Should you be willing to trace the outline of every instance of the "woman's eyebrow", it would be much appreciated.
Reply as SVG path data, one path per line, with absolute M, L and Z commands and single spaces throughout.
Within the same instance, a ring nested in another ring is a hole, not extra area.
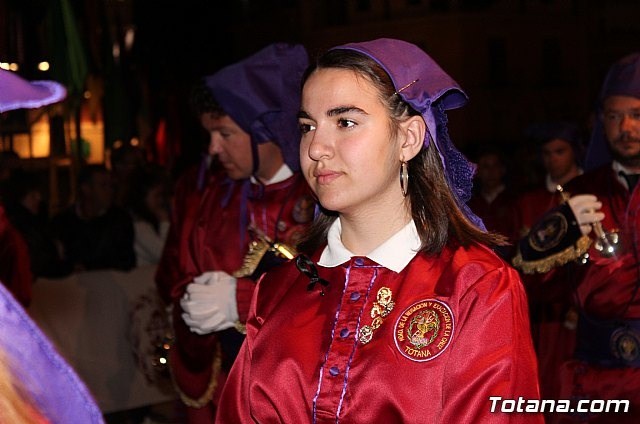
M 300 110 L 297 115 L 297 118 L 300 119 L 311 119 L 311 117 L 306 111 L 302 110 Z
M 327 111 L 326 114 L 329 117 L 337 116 L 338 115 L 349 112 L 353 112 L 365 115 L 369 114 L 359 107 L 353 106 L 338 106 Z M 302 110 L 297 113 L 298 119 L 312 119 L 310 115 L 306 111 Z
M 362 109 L 355 106 L 338 106 L 340 107 L 333 108 L 327 111 L 326 116 L 330 117 L 338 115 L 349 112 L 354 112 L 365 115 L 369 114 Z

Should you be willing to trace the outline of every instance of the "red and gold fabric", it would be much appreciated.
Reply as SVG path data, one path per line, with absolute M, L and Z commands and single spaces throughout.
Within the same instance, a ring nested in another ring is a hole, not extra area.
M 573 356 L 575 345 L 575 311 L 572 306 L 572 298 L 573 288 L 572 284 L 567 283 L 572 276 L 572 264 L 563 269 L 554 271 L 553 278 L 548 278 L 543 274 L 532 274 L 522 273 L 521 277 L 526 290 L 529 303 L 533 343 L 537 354 L 540 379 L 540 386 L 542 398 L 547 399 L 558 399 L 559 378 L 561 365 Z M 520 226 L 520 236 L 526 236 L 530 229 L 550 210 L 562 203 L 563 199 L 562 194 L 556 191 L 551 192 L 545 187 L 541 187 L 524 193 L 517 200 Z
M 640 191 L 636 188 L 631 194 L 620 182 L 610 163 L 576 178 L 566 185 L 565 190 L 572 195 L 583 194 L 594 194 L 602 204 L 601 212 L 605 215 L 602 226 L 605 230 L 617 234 L 619 239 L 614 253 L 610 255 L 598 251 L 596 242 L 592 243 L 588 251 L 588 261 L 583 265 L 576 264 L 556 268 L 544 276 L 544 280 L 574 287 L 575 292 L 573 305 L 578 314 L 575 352 L 572 359 L 564 362 L 560 370 L 558 397 L 564 399 L 609 400 L 616 399 L 630 401 L 629 413 L 571 414 L 556 414 L 548 422 L 630 423 L 640 421 L 640 388 L 638 368 L 640 364 L 640 303 L 638 288 L 640 282 L 640 269 L 638 265 L 638 238 L 640 227 Z M 567 269 L 571 269 L 571 275 L 566 275 Z
M 191 332 L 182 319 L 179 301 L 186 287 L 196 277 L 208 271 L 223 271 L 232 276 L 241 268 L 250 246 L 257 239 L 257 235 L 291 246 L 295 245 L 313 218 L 315 203 L 303 177 L 297 173 L 283 181 L 265 186 L 227 180 L 220 174 L 215 184 L 209 184 L 201 200 L 189 235 L 187 248 L 181 252 L 181 278 L 172 284 L 171 295 L 174 302 L 174 319 L 175 337 L 174 354 L 170 357 L 174 380 L 191 414 L 190 423 L 206 423 L 214 421 L 212 412 L 222 386 L 244 336 L 240 332 L 246 319 L 256 282 L 250 278 L 237 278 L 236 296 L 239 321 L 238 329 L 230 329 L 206 335 L 199 335 Z
M 576 289 L 577 307 L 581 313 L 578 325 L 578 338 L 575 359 L 566 363 L 562 371 L 561 396 L 569 398 L 603 399 L 627 399 L 632 403 L 628 414 L 594 414 L 589 416 L 563 417 L 566 422 L 581 420 L 591 423 L 628 423 L 640 421 L 640 329 L 637 323 L 640 318 L 640 296 L 637 290 L 640 283 L 640 269 L 638 265 L 638 240 L 640 233 L 640 191 L 637 187 L 631 194 L 622 186 L 609 163 L 575 179 L 566 189 L 573 194 L 587 193 L 594 194 L 603 205 L 601 210 L 605 215 L 602 225 L 605 230 L 618 232 L 620 239 L 615 255 L 610 257 L 603 256 L 592 245 L 589 261 L 581 270 L 582 276 Z M 619 338 L 621 329 L 625 336 Z

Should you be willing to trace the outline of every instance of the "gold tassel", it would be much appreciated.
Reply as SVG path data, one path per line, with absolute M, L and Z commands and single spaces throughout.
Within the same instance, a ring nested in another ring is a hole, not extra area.
M 578 259 L 587 252 L 593 241 L 588 236 L 584 235 L 576 242 L 575 246 L 571 246 L 555 254 L 545 258 L 533 261 L 525 261 L 522 257 L 521 253 L 519 249 L 512 261 L 513 266 L 521 270 L 526 274 L 545 273 L 556 267 L 564 265 L 570 261 Z

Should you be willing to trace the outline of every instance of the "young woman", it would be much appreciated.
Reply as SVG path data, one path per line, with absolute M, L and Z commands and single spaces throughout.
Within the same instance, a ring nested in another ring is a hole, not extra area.
M 480 228 L 481 223 L 466 206 L 473 168 L 448 139 L 445 110 L 464 105 L 467 96 L 439 66 L 417 46 L 398 40 L 383 39 L 337 47 L 322 55 L 304 80 L 299 122 L 302 132 L 300 155 L 303 173 L 323 208 L 301 251 L 308 253 L 263 277 L 255 293 L 247 327 L 247 338 L 222 395 L 218 422 L 446 423 L 541 422 L 540 414 L 505 413 L 501 400 L 523 398 L 525 403 L 538 398 L 536 364 L 530 338 L 525 297 L 517 274 L 488 248 L 502 240 Z

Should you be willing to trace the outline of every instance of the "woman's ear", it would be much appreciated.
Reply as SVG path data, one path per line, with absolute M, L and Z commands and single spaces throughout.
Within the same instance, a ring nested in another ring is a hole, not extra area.
M 405 162 L 410 160 L 419 153 L 423 146 L 424 140 L 426 133 L 426 124 L 421 116 L 415 115 L 417 116 L 412 116 L 408 119 L 400 124 L 402 129 L 403 140 L 401 145 L 400 160 Z

